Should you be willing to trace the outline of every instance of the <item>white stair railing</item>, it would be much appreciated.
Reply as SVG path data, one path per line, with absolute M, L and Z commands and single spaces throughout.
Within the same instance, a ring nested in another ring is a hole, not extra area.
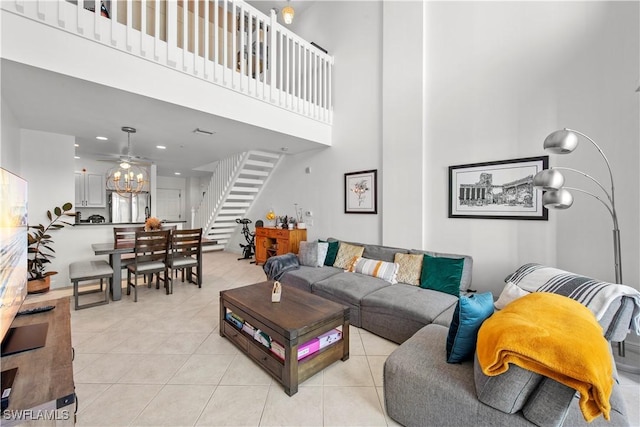
M 207 232 L 214 220 L 215 212 L 223 201 L 228 189 L 237 173 L 237 171 L 246 155 L 246 153 L 240 153 L 219 161 L 214 171 L 208 186 L 199 205 L 194 214 L 194 218 L 192 222 L 195 228 L 202 228 Z
M 275 10 L 268 16 L 241 0 L 178 1 L 144 0 L 110 1 L 111 10 L 96 14 L 90 9 L 101 11 L 101 0 L 81 0 L 73 3 L 65 0 L 2 0 L 0 6 L 3 10 L 24 16 L 32 20 L 180 71 L 195 77 L 328 124 L 332 124 L 332 107 L 331 90 L 334 59 L 323 50 L 301 38 L 278 23 Z

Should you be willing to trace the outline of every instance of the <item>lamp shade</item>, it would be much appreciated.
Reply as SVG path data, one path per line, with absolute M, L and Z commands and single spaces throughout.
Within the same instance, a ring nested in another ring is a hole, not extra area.
M 544 190 L 557 190 L 561 188 L 564 184 L 564 176 L 558 171 L 554 169 L 546 169 L 539 172 L 534 176 L 533 181 L 533 187 Z
M 293 20 L 295 13 L 294 8 L 288 5 L 282 9 L 282 15 L 283 19 L 286 24 L 291 24 Z
M 578 146 L 578 136 L 573 132 L 566 130 L 559 130 L 550 134 L 545 140 L 543 146 L 546 151 L 556 154 L 567 154 L 572 152 Z
M 555 190 L 547 191 L 543 194 L 542 202 L 545 207 L 549 209 L 567 209 L 572 206 L 573 202 L 573 196 L 568 190 L 564 189 Z

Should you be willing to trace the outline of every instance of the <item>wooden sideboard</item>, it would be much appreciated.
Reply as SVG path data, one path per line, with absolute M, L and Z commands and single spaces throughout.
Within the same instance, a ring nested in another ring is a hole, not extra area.
M 300 241 L 306 241 L 307 233 L 307 229 L 295 229 L 291 230 L 272 227 L 256 227 L 255 236 L 255 254 L 256 264 L 264 264 L 269 257 L 277 255 L 282 255 L 288 253 L 298 253 Z

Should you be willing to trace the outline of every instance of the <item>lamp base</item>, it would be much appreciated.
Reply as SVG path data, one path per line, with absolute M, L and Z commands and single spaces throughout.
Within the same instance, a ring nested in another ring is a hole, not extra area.
M 625 349 L 625 357 L 619 356 L 618 352 L 617 343 L 612 343 L 612 347 L 614 358 L 618 371 L 621 371 L 634 374 L 640 374 L 640 348 L 632 343 L 626 342 Z

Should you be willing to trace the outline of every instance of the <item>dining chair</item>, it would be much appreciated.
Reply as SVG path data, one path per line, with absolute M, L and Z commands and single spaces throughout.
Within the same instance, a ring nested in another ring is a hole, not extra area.
M 171 234 L 171 256 L 169 260 L 170 269 L 174 272 L 181 269 L 181 279 L 183 283 L 185 279 L 185 272 L 187 272 L 187 280 L 201 288 L 202 282 L 202 228 L 197 229 L 173 230 Z M 194 274 L 196 277 L 196 281 L 192 280 Z M 196 268 L 196 273 L 193 272 L 193 268 Z M 173 290 L 173 285 L 171 285 L 171 293 Z
M 128 227 L 113 227 L 114 241 L 114 245 L 116 248 L 120 247 L 124 245 L 134 245 L 135 241 L 135 233 L 138 231 L 144 231 L 144 226 L 132 226 Z M 135 259 L 135 255 L 131 254 L 121 254 L 121 263 L 122 269 L 125 269 L 129 264 L 133 263 Z
M 130 288 L 134 287 L 134 302 L 137 302 L 137 283 L 138 275 L 149 276 L 155 274 L 156 278 L 156 289 L 158 289 L 161 279 L 164 283 L 166 293 L 169 294 L 170 279 L 168 275 L 169 267 L 168 256 L 169 258 L 170 230 L 148 231 L 135 231 L 134 253 L 135 257 L 133 262 L 127 266 L 127 295 L 130 295 Z M 151 287 L 151 280 L 149 280 L 148 287 Z M 132 273 L 135 280 L 131 281 Z M 161 273 L 165 274 L 161 278 Z

